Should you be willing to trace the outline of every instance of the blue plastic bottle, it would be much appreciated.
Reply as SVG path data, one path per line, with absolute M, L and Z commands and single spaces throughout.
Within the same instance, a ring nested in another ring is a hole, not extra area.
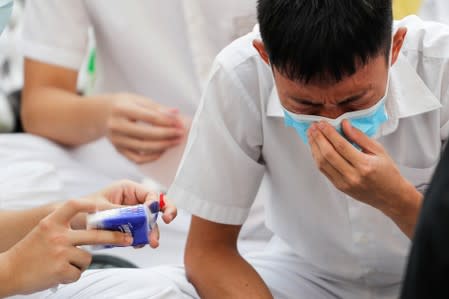
M 96 229 L 114 231 L 119 231 L 131 234 L 133 238 L 133 242 L 132 246 L 137 246 L 149 244 L 149 240 L 148 238 L 149 234 L 154 227 L 157 221 L 158 215 L 161 209 L 161 206 L 159 202 L 154 202 L 150 205 L 146 205 L 144 204 L 99 212 L 87 216 L 87 229 Z M 103 246 L 99 247 L 95 247 L 96 249 L 107 248 L 111 248 L 114 246 Z

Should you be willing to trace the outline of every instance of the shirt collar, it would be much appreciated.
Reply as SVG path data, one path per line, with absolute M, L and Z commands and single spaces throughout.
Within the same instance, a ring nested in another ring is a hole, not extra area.
M 387 114 L 389 115 L 389 121 L 382 126 L 382 135 L 386 135 L 391 133 L 396 130 L 400 119 L 414 116 L 426 113 L 435 110 L 439 109 L 443 106 L 422 80 L 403 54 L 400 54 L 397 61 L 391 69 L 391 83 L 388 92 L 386 103 Z M 273 82 L 273 88 L 268 101 L 267 110 L 267 116 L 284 118 L 284 112 L 278 96 L 276 87 Z
M 423 81 L 414 68 L 403 54 L 401 54 L 392 69 L 392 78 L 393 82 L 389 97 L 391 97 L 397 105 L 398 113 L 398 118 L 405 118 L 414 116 L 442 108 L 441 103 Z

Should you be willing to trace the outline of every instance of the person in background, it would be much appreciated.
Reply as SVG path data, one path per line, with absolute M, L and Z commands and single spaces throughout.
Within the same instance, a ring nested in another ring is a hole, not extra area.
M 448 25 L 449 23 L 449 2 L 444 0 L 422 0 L 422 6 L 419 11 L 418 15 L 422 18 L 426 20 L 439 22 Z
M 410 15 L 417 15 L 424 20 L 440 22 L 440 23 L 449 24 L 449 2 L 445 0 L 393 0 L 393 6 L 394 18 L 398 20 Z
M 192 118 L 197 108 L 214 57 L 226 44 L 250 31 L 255 24 L 255 0 L 240 1 L 178 0 L 174 1 L 138 0 L 128 1 L 112 0 L 85 1 L 33 0 L 26 3 L 23 33 L 20 44 L 25 57 L 25 82 L 22 103 L 22 119 L 25 130 L 31 135 L 0 137 L 0 156 L 6 158 L 9 150 L 14 150 L 13 159 L 0 158 L 0 162 L 13 165 L 30 160 L 42 163 L 42 177 L 37 173 L 32 179 L 36 181 L 45 179 L 51 187 L 42 200 L 50 202 L 61 197 L 82 196 L 116 180 L 124 178 L 141 181 L 147 177 L 163 186 L 157 190 L 166 191 L 172 181 L 182 155 Z M 164 234 L 167 238 L 179 243 L 161 251 L 171 257 L 134 262 L 139 265 L 172 260 L 174 256 L 181 258 L 190 215 L 180 214 L 175 223 Z M 263 198 L 268 192 L 261 191 L 261 195 L 251 212 L 250 220 L 240 236 L 252 244 L 265 243 L 272 234 L 263 225 Z M 78 95 L 77 84 L 79 73 L 89 47 L 89 32 L 90 28 L 95 42 L 95 81 L 90 93 Z M 22 198 L 12 196 L 5 206 L 25 205 Z M 29 194 L 38 193 L 34 184 L 29 184 Z M 29 200 L 26 204 L 31 206 L 37 203 Z M 170 256 L 175 247 L 179 249 Z
M 123 181 L 113 185 L 102 191 L 82 199 L 68 201 L 64 203 L 56 203 L 28 210 L 16 211 L 0 211 L 0 227 L 4 228 L 0 236 L 0 297 L 31 293 L 78 280 L 83 272 L 88 268 L 92 257 L 89 253 L 78 246 L 85 245 L 105 245 L 130 246 L 133 241 L 132 236 L 119 232 L 86 230 L 86 213 L 93 213 L 97 211 L 117 208 L 126 205 L 133 205 L 147 203 L 158 200 L 157 194 L 142 186 L 129 181 Z M 11 16 L 14 2 L 10 0 L 0 1 L 0 33 L 4 30 Z M 175 207 L 170 203 L 162 209 L 164 222 L 169 223 L 176 217 L 177 212 Z M 159 232 L 156 226 L 149 236 L 150 244 L 155 249 L 159 244 Z
M 93 154 L 88 161 L 90 168 L 112 175 L 128 175 L 132 178 L 142 176 L 133 166 L 158 161 L 170 150 L 180 146 L 188 133 L 190 120 L 197 109 L 203 85 L 207 78 L 213 58 L 226 45 L 236 38 L 250 31 L 255 24 L 255 1 L 215 1 L 195 0 L 166 2 L 137 0 L 124 2 L 117 0 L 101 0 L 94 3 L 79 1 L 38 0 L 27 3 L 21 44 L 25 58 L 25 78 L 22 108 L 22 122 L 27 132 L 44 137 L 69 148 L 91 149 L 83 146 L 93 142 L 98 150 L 91 153 L 101 153 L 104 158 L 100 159 Z M 88 48 L 88 33 L 90 27 L 93 32 L 96 52 L 95 71 L 95 84 L 90 94 L 80 96 L 77 92 L 77 79 Z M 147 175 L 157 181 L 163 171 L 171 171 L 171 177 L 159 180 L 167 188 L 171 182 L 177 167 L 161 167 Z M 133 163 L 123 163 L 115 165 L 116 151 Z

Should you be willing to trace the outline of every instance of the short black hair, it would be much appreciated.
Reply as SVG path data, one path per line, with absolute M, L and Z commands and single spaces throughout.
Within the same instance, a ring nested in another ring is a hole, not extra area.
M 355 73 L 358 65 L 365 65 L 373 58 L 385 53 L 387 62 L 391 45 L 393 16 L 392 11 L 392 0 L 258 0 L 258 19 L 261 35 L 272 66 L 276 68 L 280 73 L 297 82 L 308 82 L 312 80 L 331 80 L 337 82 Z

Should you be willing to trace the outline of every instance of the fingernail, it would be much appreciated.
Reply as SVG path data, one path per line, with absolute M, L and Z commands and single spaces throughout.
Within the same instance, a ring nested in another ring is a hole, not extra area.
M 125 237 L 125 240 L 126 244 L 132 244 L 133 240 L 132 236 L 128 235 Z

